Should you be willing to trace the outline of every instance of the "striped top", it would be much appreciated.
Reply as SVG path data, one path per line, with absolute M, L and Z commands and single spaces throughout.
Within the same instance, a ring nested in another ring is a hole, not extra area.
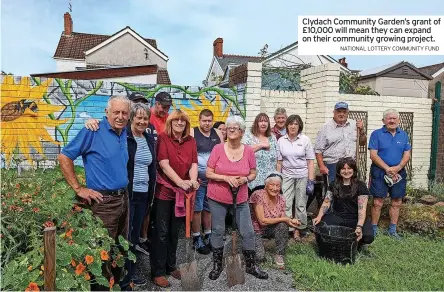
M 148 146 L 146 139 L 143 137 L 134 137 L 137 143 L 137 148 L 135 156 L 134 167 L 133 190 L 135 192 L 148 192 L 149 175 L 148 174 L 148 167 L 152 162 L 152 155 Z

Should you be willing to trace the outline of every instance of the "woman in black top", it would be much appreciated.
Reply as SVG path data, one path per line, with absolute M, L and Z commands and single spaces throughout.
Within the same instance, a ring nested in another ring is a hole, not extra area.
M 351 158 L 343 158 L 337 163 L 336 172 L 336 179 L 330 186 L 318 215 L 313 221 L 315 225 L 322 221 L 329 225 L 336 225 L 349 227 L 355 229 L 358 241 L 362 244 L 370 244 L 374 239 L 371 223 L 369 219 L 366 220 L 366 211 L 369 191 L 365 183 L 357 179 L 357 168 L 355 160 Z M 331 212 L 327 212 L 332 205 Z

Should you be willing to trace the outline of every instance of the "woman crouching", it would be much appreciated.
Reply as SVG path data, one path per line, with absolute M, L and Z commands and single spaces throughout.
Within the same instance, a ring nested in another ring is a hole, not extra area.
M 277 173 L 271 173 L 265 180 L 265 188 L 254 192 L 249 200 L 252 205 L 252 219 L 253 225 L 256 235 L 256 252 L 258 260 L 261 261 L 265 258 L 265 250 L 263 245 L 262 238 L 275 238 L 276 244 L 276 252 L 274 256 L 275 263 L 280 269 L 284 269 L 284 256 L 285 250 L 289 237 L 288 232 L 288 228 L 300 225 L 299 220 L 290 218 L 285 215 L 286 205 L 284 197 L 280 194 L 282 182 L 282 176 Z
M 225 218 L 227 211 L 233 205 L 233 196 L 231 192 L 231 187 L 238 188 L 236 215 L 236 223 L 243 240 L 243 251 L 246 263 L 246 272 L 260 279 L 268 279 L 268 274 L 260 270 L 256 264 L 255 253 L 255 235 L 251 220 L 250 211 L 248 201 L 248 190 L 247 183 L 253 181 L 256 176 L 256 162 L 254 152 L 250 146 L 242 144 L 241 140 L 245 130 L 245 124 L 242 118 L 236 116 L 228 118 L 226 122 L 227 130 L 227 142 L 216 145 L 213 149 L 208 160 L 206 174 L 208 181 L 207 195 L 212 216 L 213 269 L 208 276 L 212 280 L 216 280 L 220 275 L 223 269 L 222 263 L 224 246 L 223 239 L 225 232 Z
M 338 161 L 336 168 L 336 176 L 335 180 L 330 186 L 318 215 L 313 221 L 314 225 L 322 221 L 329 225 L 335 225 L 349 227 L 354 229 L 357 235 L 357 239 L 360 243 L 360 245 L 372 243 L 374 239 L 373 232 L 370 220 L 366 220 L 366 213 L 369 191 L 365 183 L 358 180 L 357 175 L 358 172 L 355 160 L 351 158 L 343 158 Z M 331 211 L 327 212 L 333 202 L 333 207 Z

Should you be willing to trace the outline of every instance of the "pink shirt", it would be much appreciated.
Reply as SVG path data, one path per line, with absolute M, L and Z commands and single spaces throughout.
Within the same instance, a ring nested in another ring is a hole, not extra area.
M 264 215 L 265 218 L 279 218 L 285 216 L 285 211 L 286 205 L 285 200 L 280 194 L 277 198 L 277 202 L 275 206 L 270 206 L 266 197 L 267 195 L 265 190 L 261 189 L 256 191 L 252 194 L 249 203 L 254 204 L 263 205 Z M 251 215 L 253 226 L 256 233 L 262 233 L 263 229 L 266 228 L 260 225 L 255 213 L 254 206 L 251 209 Z
M 245 177 L 250 174 L 250 170 L 256 168 L 256 161 L 253 149 L 249 145 L 244 145 L 244 150 L 243 157 L 238 161 L 234 162 L 229 160 L 224 149 L 224 143 L 220 143 L 214 147 L 210 155 L 207 165 L 208 167 L 213 168 L 215 173 L 220 175 L 237 176 Z M 218 202 L 231 205 L 233 203 L 233 199 L 229 184 L 224 182 L 209 180 L 207 190 L 207 197 Z M 243 184 L 240 188 L 237 197 L 237 203 L 239 204 L 248 201 L 248 188 L 247 184 Z

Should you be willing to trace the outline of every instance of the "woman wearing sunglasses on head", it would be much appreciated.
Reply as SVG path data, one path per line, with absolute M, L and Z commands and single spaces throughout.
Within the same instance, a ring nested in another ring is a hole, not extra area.
M 232 192 L 233 188 L 238 190 L 236 202 L 237 202 L 236 215 L 236 224 L 242 237 L 243 253 L 245 257 L 246 267 L 246 272 L 260 279 L 268 279 L 268 274 L 262 271 L 256 263 L 255 242 L 255 234 L 253 229 L 248 201 L 248 188 L 247 183 L 253 181 L 256 176 L 256 161 L 253 150 L 250 146 L 242 144 L 241 140 L 246 128 L 244 120 L 238 116 L 228 117 L 226 122 L 227 130 L 227 142 L 218 144 L 213 149 L 208 160 L 206 174 L 208 181 L 207 193 L 212 221 L 213 268 L 209 275 L 210 280 L 216 280 L 220 275 L 223 269 L 223 252 L 224 248 L 223 237 L 225 233 L 225 217 L 228 210 L 232 209 L 234 196 Z
M 285 199 L 281 194 L 282 176 L 277 173 L 272 173 L 264 180 L 265 188 L 253 192 L 249 202 L 252 206 L 251 213 L 253 225 L 256 235 L 256 242 L 255 240 L 257 258 L 261 262 L 265 256 L 265 250 L 263 245 L 262 238 L 275 238 L 276 242 L 276 251 L 274 257 L 275 264 L 282 269 L 284 268 L 284 255 L 289 237 L 288 231 L 288 227 L 295 227 L 300 224 L 299 220 L 287 217 L 285 213 Z

